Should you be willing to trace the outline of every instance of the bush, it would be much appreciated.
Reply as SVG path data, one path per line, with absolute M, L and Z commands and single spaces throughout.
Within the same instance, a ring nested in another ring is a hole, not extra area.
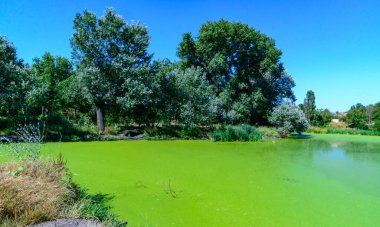
M 307 131 L 308 133 L 323 134 L 327 134 L 328 129 L 326 128 L 314 127 L 310 127 Z
M 269 118 L 269 122 L 275 126 L 281 137 L 285 137 L 292 132 L 295 131 L 300 134 L 308 129 L 309 125 L 304 114 L 300 108 L 294 104 L 285 102 L 280 105 L 274 108 Z
M 217 129 L 211 133 L 209 134 L 210 138 L 214 141 L 220 141 L 224 142 L 229 141 L 258 141 L 262 139 L 260 132 L 253 127 L 248 125 L 234 126 L 228 125 L 226 126 L 222 126 L 221 128 Z
M 338 122 L 331 122 L 328 124 L 328 128 L 337 129 L 344 129 L 348 128 L 348 127 L 347 123 L 343 122 L 344 121 L 340 121 Z
M 275 139 L 280 137 L 280 136 L 277 130 L 273 128 L 265 127 L 258 127 L 257 129 L 260 134 L 261 134 L 263 139 Z
M 207 133 L 211 130 L 207 127 L 200 127 L 178 126 L 163 126 L 161 127 L 148 127 L 144 129 L 144 131 L 143 138 L 148 139 L 179 139 L 177 138 L 184 139 L 200 139 L 207 138 Z

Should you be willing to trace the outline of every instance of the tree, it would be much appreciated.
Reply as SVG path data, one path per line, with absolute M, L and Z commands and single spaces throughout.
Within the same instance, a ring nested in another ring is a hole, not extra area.
M 374 123 L 373 127 L 374 129 L 375 130 L 380 132 L 380 102 L 379 102 L 374 105 L 373 104 L 372 116 Z
M 181 60 L 180 64 L 183 68 L 192 67 L 200 67 L 205 73 L 207 83 L 214 88 L 216 96 L 220 98 L 220 107 L 225 108 L 219 111 L 222 115 L 219 117 L 228 116 L 233 120 L 238 122 L 265 123 L 267 115 L 273 107 L 281 103 L 283 99 L 295 100 L 292 89 L 295 85 L 291 76 L 287 74 L 283 65 L 280 61 L 281 51 L 276 48 L 274 40 L 259 32 L 245 24 L 229 22 L 224 20 L 220 20 L 216 22 L 208 22 L 202 25 L 199 31 L 197 38 L 193 38 L 190 33 L 185 33 L 181 42 L 178 48 L 177 54 Z
M 196 125 L 210 125 L 214 119 L 216 111 L 212 89 L 206 82 L 204 78 L 204 74 L 201 69 L 192 67 L 184 70 L 179 69 L 175 69 L 169 72 L 163 77 L 161 82 L 162 86 L 162 96 L 163 118 L 169 121 L 175 121 L 181 125 L 193 127 Z
M 373 119 L 380 119 L 380 102 L 379 102 L 374 105 L 373 106 L 372 115 Z
M 274 125 L 277 129 L 279 133 L 282 137 L 286 137 L 291 132 L 295 131 L 300 134 L 308 129 L 309 124 L 304 114 L 300 108 L 292 103 L 284 102 L 279 106 L 275 107 L 269 118 L 270 123 Z
M 324 127 L 328 125 L 334 117 L 334 115 L 327 109 L 320 109 L 315 111 L 311 120 L 311 125 L 320 127 Z
M 71 76 L 73 75 L 73 68 L 72 63 L 67 59 L 59 56 L 53 57 L 50 53 L 46 53 L 40 58 L 34 58 L 33 60 L 34 62 L 31 69 L 31 73 L 32 81 L 27 97 L 27 101 L 30 106 L 41 110 L 40 116 L 47 117 L 49 113 L 57 112 L 65 109 L 61 95 L 59 93 L 60 84 Z
M 304 99 L 303 110 L 308 121 L 310 122 L 314 115 L 316 110 L 315 99 L 315 95 L 313 91 L 312 90 L 308 90 L 310 91 L 307 91 L 306 98 Z
M 28 85 L 27 74 L 27 70 L 24 65 L 22 60 L 17 58 L 16 49 L 4 36 L 0 36 L 0 116 L 11 118 L 15 122 L 17 117 L 24 112 L 26 112 L 25 97 Z
M 367 120 L 368 122 L 368 115 L 366 107 L 364 106 L 360 103 L 358 103 L 350 108 L 345 117 L 345 121 L 349 124 L 349 127 L 360 129 L 364 129 L 364 130 L 368 129 Z
M 128 78 L 136 78 L 146 71 L 152 55 L 147 54 L 147 49 L 149 42 L 149 38 L 147 33 L 147 29 L 139 24 L 127 24 L 122 17 L 118 15 L 111 9 L 107 9 L 103 17 L 97 18 L 95 14 L 85 10 L 82 14 L 78 13 L 74 20 L 74 34 L 71 41 L 73 52 L 73 57 L 76 61 L 79 69 L 79 75 L 83 77 L 83 81 L 96 108 L 97 124 L 100 131 L 105 130 L 104 121 L 105 109 L 115 106 L 117 98 L 124 95 L 123 90 L 128 83 Z

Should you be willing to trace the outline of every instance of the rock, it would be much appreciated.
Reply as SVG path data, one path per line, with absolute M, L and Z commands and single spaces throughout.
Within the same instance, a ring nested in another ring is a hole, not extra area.
M 30 225 L 29 227 L 105 227 L 104 225 L 96 221 L 89 220 L 71 219 L 56 219 L 58 220 L 46 222 L 34 225 Z
M 122 132 L 124 133 L 122 133 L 124 136 L 133 137 L 137 136 L 143 133 L 141 131 L 137 129 L 132 129 L 134 130 L 126 130 Z

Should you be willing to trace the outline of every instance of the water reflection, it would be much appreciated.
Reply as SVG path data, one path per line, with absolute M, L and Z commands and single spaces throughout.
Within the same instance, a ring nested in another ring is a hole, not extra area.
M 315 140 L 307 143 L 315 149 L 313 153 L 312 164 L 314 169 L 323 174 L 329 178 L 347 186 L 348 187 L 359 191 L 362 193 L 373 195 L 380 196 L 380 143 L 353 142 L 345 141 L 331 141 Z

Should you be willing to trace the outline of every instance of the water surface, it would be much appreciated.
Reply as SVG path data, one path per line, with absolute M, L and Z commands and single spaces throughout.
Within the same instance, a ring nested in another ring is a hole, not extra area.
M 61 151 L 68 162 L 69 168 L 74 174 L 74 180 L 94 193 L 104 193 L 116 196 L 111 204 L 114 211 L 133 226 L 378 226 L 380 222 L 380 137 L 330 136 L 316 136 L 312 139 L 293 139 L 248 143 L 216 143 L 208 141 L 143 141 L 89 142 L 48 144 L 48 150 Z

